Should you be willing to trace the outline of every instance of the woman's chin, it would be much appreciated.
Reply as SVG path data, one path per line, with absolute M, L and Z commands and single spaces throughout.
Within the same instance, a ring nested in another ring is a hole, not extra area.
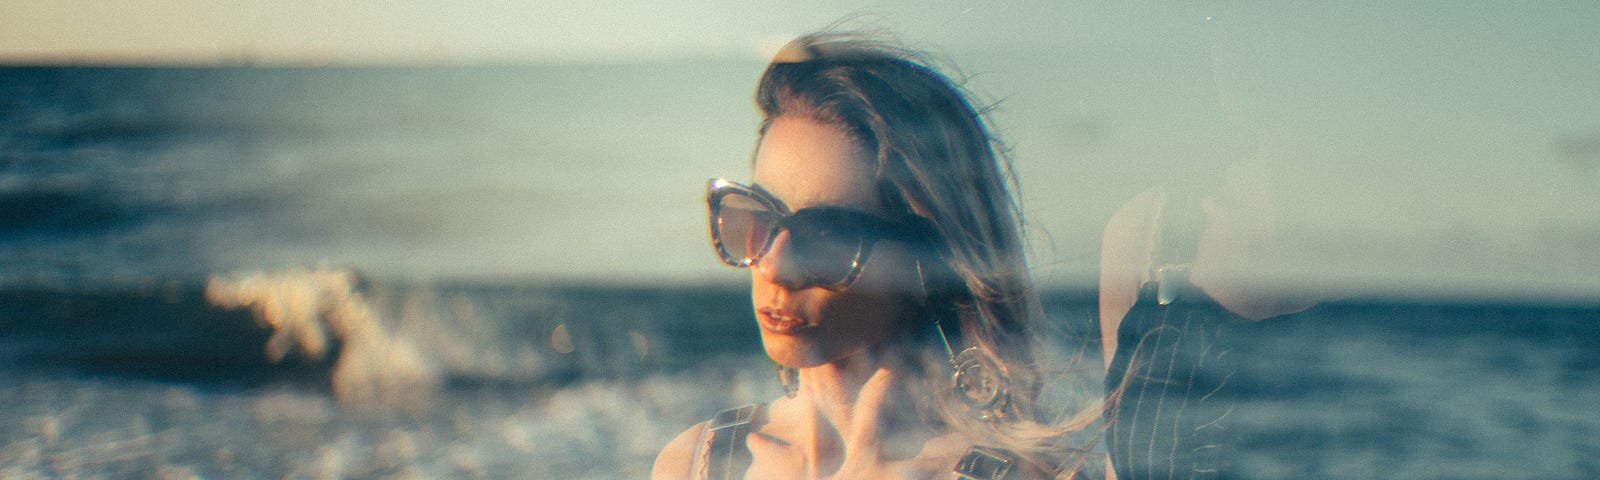
M 876 358 L 871 347 L 860 345 L 822 345 L 810 340 L 788 336 L 777 336 L 773 338 L 763 336 L 763 345 L 768 357 L 778 364 L 784 367 L 800 369 L 811 368 L 844 361 L 853 357 Z
M 815 367 L 827 363 L 827 355 L 817 349 L 813 342 L 790 336 L 769 335 L 763 334 L 763 345 L 768 357 L 781 366 L 798 369 Z
M 779 365 L 783 367 L 799 369 L 815 367 L 823 363 L 815 360 L 813 355 L 801 354 L 793 351 L 768 349 L 767 354 L 770 359 Z

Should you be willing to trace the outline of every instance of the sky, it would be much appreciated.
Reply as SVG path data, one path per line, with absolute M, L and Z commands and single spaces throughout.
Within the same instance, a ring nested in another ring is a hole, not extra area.
M 914 38 L 932 40 L 946 47 L 990 48 L 1053 43 L 1061 36 L 1050 19 L 1085 9 L 1065 2 L 852 2 L 846 1 L 798 2 L 664 2 L 637 0 L 597 3 L 572 1 L 523 2 L 503 0 L 453 2 L 379 1 L 321 2 L 230 2 L 137 0 L 125 2 L 14 2 L 0 24 L 0 57 L 10 61 L 151 62 L 202 63 L 245 59 L 270 62 L 402 62 L 523 61 L 568 62 L 635 60 L 669 57 L 762 56 L 791 36 L 855 16 Z M 1007 26 L 1005 38 L 989 34 Z
M 1271 239 L 1249 273 L 1274 278 L 1320 278 L 1372 285 L 1556 292 L 1563 296 L 1600 298 L 1600 257 L 1590 246 L 1600 242 L 1600 115 L 1600 28 L 1600 5 L 1582 2 L 1400 2 L 1186 2 L 1180 5 L 1130 2 L 1015 1 L 735 2 L 523 2 L 496 0 L 448 2 L 232 2 L 142 0 L 117 2 L 11 2 L 0 22 L 0 64 L 431 64 L 492 63 L 576 64 L 766 58 L 790 37 L 837 22 L 889 30 L 913 46 L 939 53 L 971 75 L 969 87 L 1000 104 L 995 114 L 1011 147 L 1035 230 L 1036 276 L 1064 283 L 1092 283 L 1101 224 L 1123 201 L 1153 184 L 1190 182 L 1210 185 L 1211 207 L 1248 220 L 1239 230 Z M 675 261 L 637 269 L 683 271 Z

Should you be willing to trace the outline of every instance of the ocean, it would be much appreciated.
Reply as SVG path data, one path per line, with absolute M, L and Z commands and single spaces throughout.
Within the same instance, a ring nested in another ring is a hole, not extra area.
M 703 261 L 704 239 L 703 189 L 706 177 L 744 175 L 754 123 L 747 83 L 760 72 L 760 63 L 729 61 L 630 65 L 292 68 L 0 67 L 0 224 L 4 230 L 0 284 L 138 283 L 153 278 L 204 278 L 213 273 L 332 262 L 376 274 L 409 277 L 527 276 L 606 281 L 622 270 L 651 281 L 689 277 L 703 280 L 717 268 Z
M 460 67 L 0 67 L 0 401 L 0 478 L 641 478 L 657 451 L 678 432 L 724 408 L 775 398 L 781 391 L 759 346 L 741 273 L 721 270 L 705 247 L 701 191 L 706 176 L 743 174 L 753 125 L 747 90 L 761 63 L 732 60 L 694 64 Z M 1267 361 L 1243 380 L 1274 386 L 1233 400 L 1255 433 L 1237 451 L 1241 475 L 1259 478 L 1596 478 L 1600 464 L 1600 305 L 1583 301 L 1414 295 L 1337 301 L 1287 321 L 1263 323 L 1248 352 Z M 1093 287 L 1051 286 L 1042 295 L 1058 371 L 1073 374 L 1049 398 L 1093 397 L 1100 385 Z
M 334 301 L 309 299 L 320 320 L 299 326 L 327 330 L 327 351 L 304 351 L 304 330 L 275 362 L 267 354 L 274 334 L 296 328 L 257 321 L 248 310 L 226 309 L 207 299 L 204 285 L 171 285 L 147 289 L 83 291 L 10 289 L 3 296 L 4 415 L 0 417 L 0 478 L 191 478 L 392 478 L 638 478 L 646 476 L 656 451 L 681 430 L 729 405 L 779 394 L 746 317 L 748 298 L 732 289 L 646 289 L 489 285 L 360 287 L 361 299 L 337 305 L 370 307 L 361 318 L 323 313 Z M 295 303 L 295 287 L 317 288 L 318 275 L 308 271 L 277 276 L 288 289 L 258 289 L 261 301 Z
M 174 283 L 99 290 L 11 287 L 0 293 L 0 374 L 5 411 L 0 416 L 0 478 L 506 478 L 639 478 L 647 476 L 656 451 L 680 431 L 723 408 L 775 398 L 782 393 L 759 346 L 746 291 L 736 287 L 608 287 L 510 283 L 388 284 L 336 271 L 303 270 L 217 279 L 212 285 Z M 1273 385 L 1230 401 L 1252 433 L 1235 446 L 1243 478 L 1590 478 L 1600 471 L 1600 415 L 1600 308 L 1586 306 L 1433 304 L 1346 301 L 1266 327 L 1252 342 L 1250 357 L 1276 359 L 1237 381 Z M 1091 293 L 1058 291 L 1045 294 L 1044 306 L 1062 352 L 1081 353 L 1087 361 L 1050 365 L 1073 376 L 1051 398 L 1082 398 L 1099 392 Z M 253 295 L 261 309 L 229 308 L 218 292 L 231 286 L 241 298 Z M 312 316 L 290 321 L 296 305 L 309 305 Z M 306 348 L 320 334 L 326 341 L 320 354 Z

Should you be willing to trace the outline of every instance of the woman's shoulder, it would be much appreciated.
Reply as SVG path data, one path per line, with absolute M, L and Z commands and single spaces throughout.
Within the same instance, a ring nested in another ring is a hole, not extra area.
M 698 442 L 710 423 L 709 420 L 697 424 L 683 431 L 663 448 L 656 458 L 652 471 L 651 478 L 655 480 L 670 480 L 694 478 L 691 469 Z
M 1126 202 L 1111 216 L 1103 233 L 1099 285 L 1099 307 L 1102 336 L 1108 364 L 1115 347 L 1116 334 L 1122 317 L 1134 306 L 1138 291 L 1151 265 L 1160 206 L 1165 202 L 1166 192 L 1158 187 L 1143 192 Z

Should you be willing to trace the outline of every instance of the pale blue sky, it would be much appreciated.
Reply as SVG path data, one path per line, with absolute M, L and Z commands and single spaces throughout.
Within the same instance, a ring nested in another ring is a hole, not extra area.
M 1101 223 L 1123 200 L 1156 182 L 1224 183 L 1223 202 L 1316 252 L 1313 260 L 1288 258 L 1261 268 L 1275 275 L 1420 289 L 1552 292 L 1564 296 L 1600 297 L 1600 167 L 1600 5 L 1589 2 L 1186 2 L 1180 5 L 1127 2 L 1008 1 L 746 2 L 513 2 L 246 2 L 224 6 L 197 1 L 15 2 L 0 19 L 0 63 L 422 63 L 525 62 L 554 64 L 708 59 L 759 61 L 792 36 L 855 15 L 854 25 L 882 27 L 961 66 L 977 93 L 1000 104 L 993 117 L 1014 150 L 1036 235 L 1034 260 L 1045 282 L 1080 285 L 1092 280 Z M 626 275 L 721 278 L 698 251 L 675 256 L 665 251 L 702 249 L 697 229 L 684 228 L 662 239 L 659 259 L 596 267 Z M 726 158 L 682 167 L 706 174 L 737 175 L 751 140 L 742 133 L 706 139 Z M 570 274 L 553 259 L 523 258 L 525 272 Z M 754 72 L 729 84 L 754 83 Z
M 245 58 L 296 63 L 306 61 L 458 61 L 491 60 L 560 62 L 718 56 L 762 56 L 791 36 L 855 15 L 920 41 L 933 42 L 946 48 L 1011 49 L 1095 38 L 1092 29 L 1068 33 L 1058 20 L 1074 16 L 1096 23 L 1129 13 L 1062 2 L 880 1 L 764 2 L 759 1 L 661 2 L 647 0 L 528 2 L 504 0 L 461 1 L 233 2 L 135 0 L 123 2 L 25 2 L 8 6 L 6 18 L 0 21 L 0 58 L 12 59 L 204 62 Z

